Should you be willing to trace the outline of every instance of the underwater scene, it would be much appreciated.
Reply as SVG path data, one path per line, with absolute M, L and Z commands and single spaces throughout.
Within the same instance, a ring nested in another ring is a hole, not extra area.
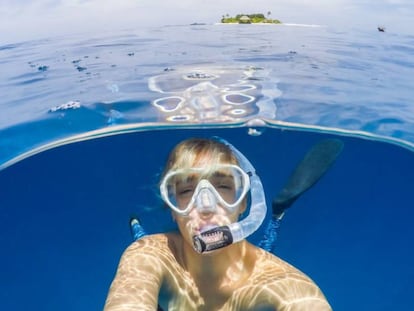
M 131 216 L 138 216 L 147 234 L 178 230 L 159 194 L 160 177 L 169 151 L 181 140 L 192 137 L 221 137 L 232 143 L 252 162 L 264 186 L 268 211 L 262 226 L 248 240 L 257 245 L 271 245 L 272 252 L 307 274 L 319 285 L 334 310 L 408 310 L 411 305 L 414 252 L 411 247 L 414 236 L 413 219 L 414 157 L 413 36 L 377 31 L 340 31 L 316 25 L 185 25 L 133 30 L 90 36 L 69 36 L 0 45 L 1 80 L 0 123 L 0 238 L 2 247 L 0 305 L 3 310 L 102 310 L 121 255 L 127 246 L 133 242 L 129 221 Z M 291 180 L 292 173 L 305 166 L 308 176 L 318 175 L 309 189 L 305 189 L 289 206 L 277 229 L 269 236 L 267 230 L 272 214 L 272 201 Z M 322 167 L 327 169 L 320 175 L 314 172 Z

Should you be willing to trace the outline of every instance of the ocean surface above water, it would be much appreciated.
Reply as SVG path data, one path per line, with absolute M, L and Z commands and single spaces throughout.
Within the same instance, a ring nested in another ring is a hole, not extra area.
M 0 167 L 24 153 L 54 141 L 96 130 L 119 131 L 114 126 L 140 127 L 211 124 L 219 123 L 223 126 L 246 123 L 250 120 L 260 120 L 280 126 L 325 129 L 357 135 L 375 136 L 414 149 L 414 112 L 413 95 L 414 81 L 411 76 L 414 66 L 413 51 L 414 36 L 379 32 L 375 29 L 360 31 L 335 31 L 331 28 L 308 25 L 219 25 L 170 26 L 81 37 L 77 36 L 16 43 L 0 46 L 0 61 L 2 68 L 0 84 L 1 99 L 0 132 Z M 234 105 L 226 117 L 217 118 L 226 112 L 219 107 L 227 98 Z M 159 105 L 154 105 L 155 99 L 169 97 Z M 215 105 L 205 105 L 212 98 Z M 185 79 L 185 75 L 192 75 L 193 79 Z
M 101 310 L 122 250 L 131 242 L 128 222 L 130 214 L 139 214 L 146 230 L 151 233 L 175 229 L 167 211 L 162 209 L 157 190 L 158 177 L 169 149 L 182 139 L 192 136 L 220 136 L 229 140 L 253 162 L 263 181 L 268 201 L 280 190 L 297 164 L 314 144 L 326 138 L 342 139 L 344 149 L 333 166 L 317 185 L 302 196 L 284 217 L 276 247 L 276 254 L 309 274 L 322 289 L 335 310 L 410 310 L 414 254 L 411 246 L 414 237 L 412 191 L 414 184 L 414 82 L 411 76 L 414 66 L 414 36 L 379 32 L 375 29 L 339 30 L 311 25 L 188 25 L 123 31 L 103 34 L 55 38 L 0 45 L 0 93 L 0 237 L 2 256 L 0 260 L 0 308 L 6 310 Z M 255 244 L 263 233 L 262 228 L 251 239 Z

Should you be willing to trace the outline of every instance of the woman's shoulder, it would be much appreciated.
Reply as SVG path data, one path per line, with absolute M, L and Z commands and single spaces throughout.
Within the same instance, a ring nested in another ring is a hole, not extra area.
M 135 256 L 139 255 L 143 256 L 152 255 L 159 258 L 166 255 L 170 254 L 174 251 L 175 245 L 179 242 L 180 236 L 179 234 L 172 232 L 170 233 L 165 233 L 153 234 L 145 236 L 129 245 L 125 251 L 123 256 Z
M 281 258 L 273 254 L 259 248 L 256 248 L 256 259 L 257 257 L 256 266 L 257 271 L 256 271 L 255 275 L 259 276 L 260 274 L 262 277 L 269 278 L 274 282 L 282 282 L 288 280 L 291 282 L 312 282 L 309 276 L 308 276 L 303 272 Z
M 318 286 L 310 277 L 300 270 L 277 256 L 258 248 L 256 251 L 258 255 L 257 263 L 254 274 L 255 279 L 254 283 L 267 284 L 266 288 L 269 290 L 269 295 L 272 293 L 283 293 L 291 298 L 291 300 L 285 302 L 288 304 L 296 304 L 303 299 L 303 304 L 307 304 L 321 306 L 320 310 L 330 310 L 329 304 Z M 317 307 L 311 310 L 319 310 Z

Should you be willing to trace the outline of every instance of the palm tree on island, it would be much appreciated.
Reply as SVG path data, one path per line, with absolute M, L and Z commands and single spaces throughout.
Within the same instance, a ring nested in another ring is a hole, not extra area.
M 267 11 L 267 19 L 264 14 L 260 13 L 252 14 L 237 14 L 236 16 L 232 17 L 228 14 L 222 16 L 221 23 L 233 23 L 242 24 L 263 23 L 278 24 L 282 23 L 279 20 L 275 19 L 270 19 L 271 11 Z

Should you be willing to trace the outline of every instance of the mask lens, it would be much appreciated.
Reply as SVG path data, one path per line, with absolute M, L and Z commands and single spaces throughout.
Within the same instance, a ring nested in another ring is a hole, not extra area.
M 182 172 L 178 172 L 170 177 L 167 181 L 166 184 L 167 189 L 168 199 L 177 209 L 182 210 L 186 208 L 194 194 L 196 188 L 198 183 L 198 177 L 193 174 L 192 175 L 187 173 Z
M 240 172 L 233 168 L 221 168 L 214 172 L 208 179 L 222 199 L 228 204 L 234 204 L 239 199 L 243 189 L 243 178 Z
M 245 195 L 248 190 L 248 178 L 245 174 L 239 167 L 232 165 L 219 165 L 209 168 L 194 168 L 178 170 L 167 175 L 164 184 L 166 197 L 162 197 L 177 209 L 183 211 L 187 209 L 193 198 L 203 188 L 212 186 L 214 189 L 214 194 L 218 196 L 217 200 L 225 205 L 231 205 L 236 203 Z M 199 185 L 200 180 L 205 180 L 209 183 L 204 182 Z

